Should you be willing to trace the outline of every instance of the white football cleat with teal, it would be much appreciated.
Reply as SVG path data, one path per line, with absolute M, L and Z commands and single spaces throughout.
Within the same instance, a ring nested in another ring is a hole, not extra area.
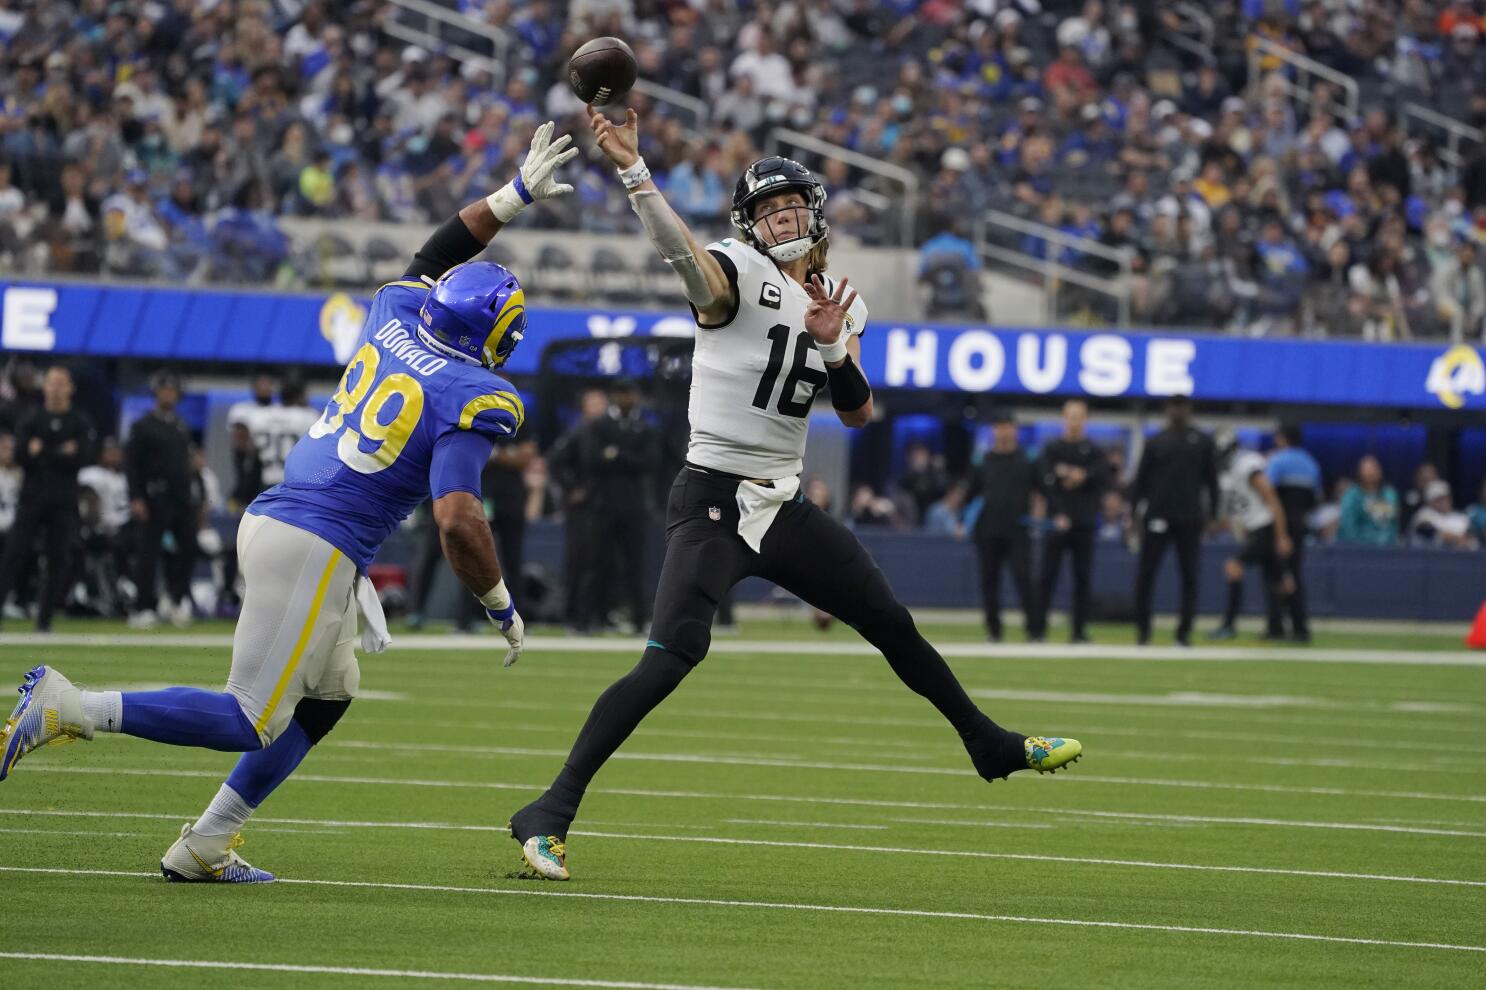
M 522 843 L 522 858 L 525 864 L 538 876 L 544 879 L 558 881 L 566 881 L 571 877 L 565 865 L 565 843 L 554 836 L 533 836 Z
M 171 882 L 216 883 L 269 883 L 275 880 L 274 874 L 254 867 L 242 859 L 235 850 L 244 843 L 241 835 L 204 836 L 193 832 L 189 822 L 182 827 L 180 838 L 169 849 L 160 862 L 161 873 Z
M 4 780 L 23 757 L 38 748 L 57 742 L 65 742 L 80 738 L 89 740 L 93 739 L 93 724 L 83 712 L 80 691 L 61 673 L 45 665 L 39 665 L 27 673 L 19 690 L 21 698 L 0 731 L 0 780 Z
M 1051 773 L 1078 760 L 1082 754 L 1082 745 L 1078 740 L 1053 737 L 1032 736 L 1026 739 L 1024 743 L 1027 767 L 1041 773 Z

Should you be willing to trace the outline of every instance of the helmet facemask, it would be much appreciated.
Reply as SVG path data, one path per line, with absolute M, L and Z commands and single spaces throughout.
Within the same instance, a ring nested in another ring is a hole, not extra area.
M 804 167 L 793 161 L 775 157 L 754 162 L 740 179 L 734 197 L 730 220 L 746 242 L 778 263 L 788 263 L 804 257 L 828 236 L 829 228 L 824 218 L 825 188 Z M 795 210 L 795 237 L 771 245 L 760 235 L 759 226 L 766 218 L 784 210 Z M 775 207 L 762 216 L 755 216 L 756 207 L 761 201 L 794 192 L 802 198 L 804 204 Z
M 777 206 L 755 216 L 740 229 L 749 243 L 768 254 L 777 263 L 792 262 L 807 255 L 828 233 L 822 210 L 808 204 L 809 190 L 802 189 L 798 190 L 807 200 L 806 204 Z M 768 243 L 759 231 L 766 230 L 773 234 L 766 221 L 770 217 L 785 212 L 794 212 L 796 236 L 773 244 Z

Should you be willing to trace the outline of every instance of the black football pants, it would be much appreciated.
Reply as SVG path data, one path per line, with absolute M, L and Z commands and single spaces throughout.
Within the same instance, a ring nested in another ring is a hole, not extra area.
M 24 570 L 34 563 L 33 549 L 40 543 L 44 548 L 46 560 L 46 580 L 38 586 L 36 627 L 41 630 L 50 629 L 53 613 L 65 589 L 75 540 L 80 523 L 76 501 L 50 502 L 35 499 L 27 499 L 20 502 L 0 560 L 0 607 L 20 579 Z
M 1175 548 L 1180 582 L 1180 609 L 1176 635 L 1183 640 L 1191 636 L 1197 608 L 1199 586 L 1198 582 L 1200 555 L 1203 527 L 1201 523 L 1166 523 L 1158 532 L 1148 524 L 1141 538 L 1136 590 L 1136 609 L 1137 633 L 1141 642 L 1147 641 L 1151 635 L 1154 583 L 1161 563 L 1169 546 Z
M 1035 631 L 1039 613 L 1029 566 L 1029 541 L 1025 530 L 1010 535 L 976 534 L 975 543 L 979 564 L 983 607 L 987 631 L 993 639 L 1000 640 L 1003 633 L 1000 604 L 1001 571 L 1004 564 L 1009 568 L 1018 593 L 1029 633 Z
M 1061 559 L 1066 551 L 1072 558 L 1071 634 L 1075 639 L 1085 636 L 1090 609 L 1091 577 L 1095 532 L 1092 526 L 1075 525 L 1065 530 L 1050 530 L 1044 533 L 1040 587 L 1037 599 L 1037 620 L 1035 629 L 1029 629 L 1030 634 L 1040 636 L 1046 635 L 1047 615 L 1059 574 Z

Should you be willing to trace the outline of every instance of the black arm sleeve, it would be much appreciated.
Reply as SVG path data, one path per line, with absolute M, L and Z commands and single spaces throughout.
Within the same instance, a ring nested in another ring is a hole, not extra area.
M 849 354 L 839 366 L 827 366 L 826 373 L 834 408 L 843 412 L 851 412 L 861 408 L 870 400 L 872 395 L 869 382 Z
M 438 227 L 418 251 L 405 274 L 404 278 L 417 279 L 426 276 L 436 280 L 451 268 L 477 257 L 486 247 L 469 230 L 459 216 L 455 215 Z

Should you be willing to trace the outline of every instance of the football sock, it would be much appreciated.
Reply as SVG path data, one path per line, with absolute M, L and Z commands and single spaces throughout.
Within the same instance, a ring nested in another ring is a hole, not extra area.
M 255 808 L 292 773 L 310 751 L 312 743 L 305 730 L 297 720 L 291 720 L 283 733 L 266 748 L 245 753 L 240 759 L 227 779 L 224 788 L 236 792 L 250 807 Z
M 122 714 L 119 731 L 141 738 L 164 743 L 233 752 L 258 750 L 262 746 L 258 735 L 233 695 L 186 687 L 172 687 L 156 691 L 123 693 L 122 698 Z
M 549 818 L 535 820 L 536 832 L 566 834 L 550 824 L 550 817 L 569 823 L 575 815 L 587 786 L 596 772 L 628 737 L 648 713 L 667 697 L 692 669 L 691 664 L 669 652 L 653 646 L 647 648 L 636 666 L 602 693 L 595 703 L 573 746 L 567 761 L 553 784 L 533 808 L 546 812 Z
M 228 784 L 223 784 L 204 813 L 192 827 L 192 831 L 199 835 L 210 836 L 230 835 L 239 832 L 255 810 L 255 805 L 249 803 Z
M 1223 621 L 1223 626 L 1230 629 L 1235 625 L 1236 619 L 1241 610 L 1244 592 L 1243 580 L 1238 581 L 1229 581 L 1228 586 L 1228 599 Z
M 1024 735 L 1000 727 L 974 704 L 940 654 L 918 631 L 906 609 L 895 603 L 861 628 L 864 637 L 884 655 L 893 671 L 906 686 L 929 701 L 950 723 L 962 739 L 978 772 L 988 779 L 1025 768 Z
M 117 733 L 121 731 L 122 721 L 122 693 L 117 691 L 80 691 L 81 703 L 84 713 L 93 723 L 96 731 Z

